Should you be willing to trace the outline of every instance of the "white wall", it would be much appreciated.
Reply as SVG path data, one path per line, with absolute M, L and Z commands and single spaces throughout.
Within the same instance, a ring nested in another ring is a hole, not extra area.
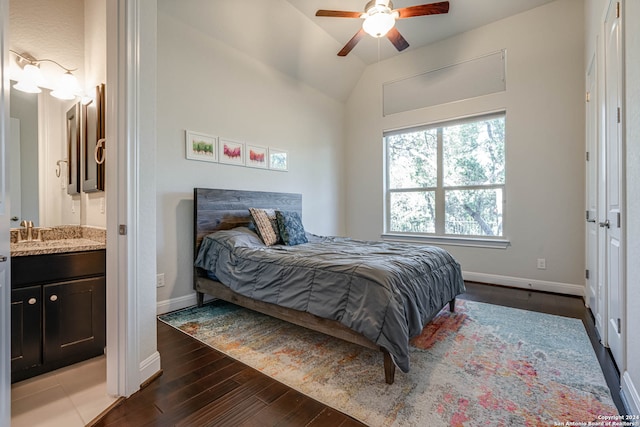
M 495 283 L 498 279 L 519 278 L 517 282 L 545 289 L 582 294 L 584 278 L 584 137 L 583 2 L 579 0 L 559 0 L 549 4 L 368 67 L 347 103 L 347 145 L 346 160 L 350 166 L 346 171 L 347 233 L 356 238 L 379 239 L 383 229 L 383 162 L 382 133 L 386 130 L 436 122 L 488 111 L 506 109 L 507 163 L 505 236 L 512 244 L 506 249 L 473 248 L 454 246 L 447 247 L 460 262 L 464 271 L 485 274 Z M 500 50 L 507 49 L 507 91 L 473 99 L 381 117 L 381 83 L 414 75 Z M 546 258 L 547 270 L 536 269 L 536 258 Z
M 193 235 L 193 187 L 201 187 L 303 193 L 303 221 L 306 229 L 317 234 L 344 234 L 343 213 L 343 128 L 344 106 L 340 103 L 178 20 L 158 2 L 158 114 L 157 185 L 157 255 L 158 273 L 165 273 L 166 287 L 158 289 L 158 300 L 165 310 L 176 308 L 167 301 L 176 299 L 195 303 L 192 287 Z M 185 129 L 241 141 L 288 150 L 290 161 L 288 173 L 189 160 L 185 159 Z

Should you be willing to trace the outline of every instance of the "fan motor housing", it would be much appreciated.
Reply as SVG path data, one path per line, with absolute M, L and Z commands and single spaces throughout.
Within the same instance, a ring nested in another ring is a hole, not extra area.
M 394 9 L 393 8 L 393 4 L 391 0 L 370 0 L 365 6 L 364 10 L 366 14 L 371 8 L 379 5 L 390 10 Z

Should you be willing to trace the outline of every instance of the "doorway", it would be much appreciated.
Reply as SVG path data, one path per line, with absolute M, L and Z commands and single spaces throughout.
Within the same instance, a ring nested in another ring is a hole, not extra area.
M 112 142 L 107 151 L 107 229 L 125 231 L 119 234 L 109 231 L 107 239 L 107 386 L 109 394 L 126 397 L 138 390 L 141 384 L 160 370 L 160 357 L 156 350 L 155 295 L 155 173 L 153 162 L 142 162 L 137 152 L 144 152 L 146 160 L 155 155 L 155 101 L 156 1 L 128 0 L 107 1 L 107 85 L 113 89 L 107 100 L 107 138 Z M 5 73 L 8 56 L 8 32 L 9 0 L 0 0 L 0 42 L 2 73 L 0 88 L 2 134 L 0 138 L 0 164 L 6 164 L 5 149 L 8 144 L 8 88 Z M 0 424 L 9 424 L 10 410 L 9 379 L 9 345 L 3 345 L 3 351 L 0 355 L 0 414 Z M 0 284 L 2 311 L 0 338 L 4 344 L 10 342 L 9 308 L 10 298 L 9 270 L 3 262 Z M 3 166 L 0 182 L 0 256 L 9 255 L 9 218 L 5 211 L 6 170 Z M 146 244 L 143 249 L 136 244 L 144 235 Z M 145 46 L 145 51 L 132 54 L 139 46 Z M 142 223 L 137 219 L 141 217 L 148 218 Z
M 614 360 L 621 371 L 625 368 L 624 352 L 625 330 L 625 272 L 624 211 L 625 177 L 623 123 L 624 119 L 623 104 L 623 72 L 621 14 L 621 2 L 610 0 L 602 24 L 602 32 L 597 42 L 597 51 L 587 73 L 587 94 L 586 123 L 587 151 L 594 156 L 587 164 L 586 184 L 587 192 L 586 260 L 587 264 L 587 300 L 594 316 L 596 327 L 603 345 L 609 347 Z

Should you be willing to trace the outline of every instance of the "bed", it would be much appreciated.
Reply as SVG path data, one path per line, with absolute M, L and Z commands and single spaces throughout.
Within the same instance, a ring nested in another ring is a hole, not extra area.
M 269 209 L 302 215 L 302 198 L 299 194 L 194 188 L 194 288 L 197 293 L 199 306 L 203 304 L 205 294 L 320 332 L 369 348 L 382 351 L 385 379 L 388 384 L 394 383 L 396 365 L 404 372 L 409 372 L 408 337 L 419 334 L 423 326 L 448 304 L 452 312 L 455 306 L 455 297 L 465 290 L 459 264 L 445 251 L 435 247 L 362 241 L 337 237 L 317 236 L 307 233 L 309 243 L 292 246 L 280 245 L 266 246 L 251 227 L 249 208 Z

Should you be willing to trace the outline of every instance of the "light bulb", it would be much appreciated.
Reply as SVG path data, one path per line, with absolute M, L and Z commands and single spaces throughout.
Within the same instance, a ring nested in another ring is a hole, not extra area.
M 13 87 L 18 90 L 29 93 L 40 93 L 41 91 L 40 86 L 44 85 L 44 79 L 40 68 L 35 65 L 31 64 L 26 64 L 23 69 L 19 80 Z
M 64 74 L 61 77 L 57 88 L 51 92 L 51 95 L 59 99 L 68 100 L 74 99 L 79 92 L 80 94 L 81 90 L 76 77 L 69 71 Z
M 391 14 L 385 13 L 375 13 L 366 17 L 363 23 L 363 28 L 365 32 L 374 37 L 383 37 L 393 27 L 395 23 L 395 19 Z

